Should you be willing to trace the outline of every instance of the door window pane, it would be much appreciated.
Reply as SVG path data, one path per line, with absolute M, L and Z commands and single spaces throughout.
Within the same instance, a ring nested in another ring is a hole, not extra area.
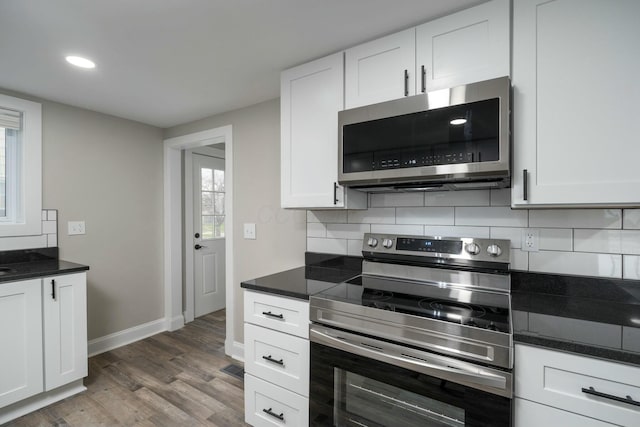
M 205 239 L 210 239 L 214 238 L 214 216 L 208 215 L 204 215 L 200 218 L 202 218 L 202 238 Z
M 201 168 L 201 190 L 204 191 L 213 191 L 214 189 L 213 178 L 213 170 L 209 168 Z
M 223 192 L 225 191 L 224 178 L 224 173 L 226 173 L 222 170 L 214 170 L 214 185 L 213 190 L 219 192 Z
M 215 216 L 215 237 L 225 237 L 225 217 L 223 216 Z
M 216 193 L 203 191 L 201 195 L 201 199 L 202 203 L 201 208 L 202 209 L 201 214 L 204 215 L 214 215 L 214 194 Z
M 215 212 L 213 212 L 217 215 L 224 215 L 225 213 L 225 209 L 224 205 L 225 199 L 225 194 L 223 193 L 214 193 L 215 195 Z

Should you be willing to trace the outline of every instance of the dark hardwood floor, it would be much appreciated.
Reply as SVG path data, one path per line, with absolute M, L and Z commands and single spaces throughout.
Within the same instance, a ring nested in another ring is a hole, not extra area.
M 27 427 L 40 426 L 76 426 L 81 427 L 104 426 L 245 426 L 243 404 L 243 381 L 220 370 L 231 363 L 242 365 L 224 354 L 225 321 L 225 311 L 221 310 L 197 319 L 180 330 L 173 332 L 165 332 L 126 346 L 89 358 L 89 375 L 85 380 L 86 391 L 10 422 L 7 426 Z

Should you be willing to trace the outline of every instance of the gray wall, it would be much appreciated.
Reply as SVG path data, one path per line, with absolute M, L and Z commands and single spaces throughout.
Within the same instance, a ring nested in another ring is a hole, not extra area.
M 239 285 L 241 281 L 303 265 L 306 242 L 306 211 L 284 210 L 280 208 L 280 115 L 279 98 L 249 107 L 221 114 L 165 130 L 164 138 L 184 135 L 229 124 L 233 126 L 233 174 L 234 268 L 235 283 L 234 288 L 235 313 L 234 326 L 236 341 L 243 342 L 243 294 Z M 243 223 L 256 223 L 257 240 L 243 240 Z
M 162 205 L 163 159 L 161 129 L 102 114 L 47 101 L 40 101 L 43 105 L 43 207 L 58 209 L 59 228 L 58 243 L 62 259 L 89 265 L 88 280 L 88 339 L 93 339 L 162 318 L 164 314 L 162 273 L 163 253 Z M 86 220 L 86 235 L 67 236 L 67 224 L 69 220 Z

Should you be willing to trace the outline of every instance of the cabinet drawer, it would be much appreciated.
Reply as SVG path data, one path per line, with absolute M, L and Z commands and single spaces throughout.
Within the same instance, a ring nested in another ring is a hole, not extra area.
M 276 296 L 264 293 L 249 291 L 245 291 L 244 300 L 244 321 L 257 325 L 298 336 L 304 338 L 308 338 L 309 318 L 309 305 L 308 301 L 291 298 Z
M 604 427 L 613 426 L 611 424 L 596 420 L 544 405 L 528 401 L 517 397 L 514 401 L 514 427 L 528 427 L 551 426 L 574 427 Z
M 249 324 L 245 324 L 245 368 L 248 373 L 288 389 L 304 396 L 308 396 L 309 390 L 309 341 L 302 338 L 297 337 Z
M 298 426 L 303 427 L 308 426 L 308 421 L 309 403 L 307 398 L 267 382 L 255 377 L 250 374 L 245 374 L 245 421 L 255 427 L 270 426 Z
M 597 396 L 589 392 L 591 387 L 596 392 L 623 398 L 630 397 L 635 402 L 640 402 L 640 367 L 636 367 L 587 357 L 520 345 L 516 345 L 515 360 L 515 395 L 519 397 L 607 422 L 627 426 L 636 425 L 640 419 L 640 406 L 618 401 L 605 396 Z

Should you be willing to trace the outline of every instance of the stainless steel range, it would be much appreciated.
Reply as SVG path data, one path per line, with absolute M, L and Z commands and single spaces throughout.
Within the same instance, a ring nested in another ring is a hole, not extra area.
M 509 262 L 510 244 L 508 240 L 366 234 L 363 243 L 363 270 L 361 275 L 310 298 L 311 381 L 310 404 L 310 425 L 363 426 L 510 426 L 511 420 L 513 349 L 511 319 Z

